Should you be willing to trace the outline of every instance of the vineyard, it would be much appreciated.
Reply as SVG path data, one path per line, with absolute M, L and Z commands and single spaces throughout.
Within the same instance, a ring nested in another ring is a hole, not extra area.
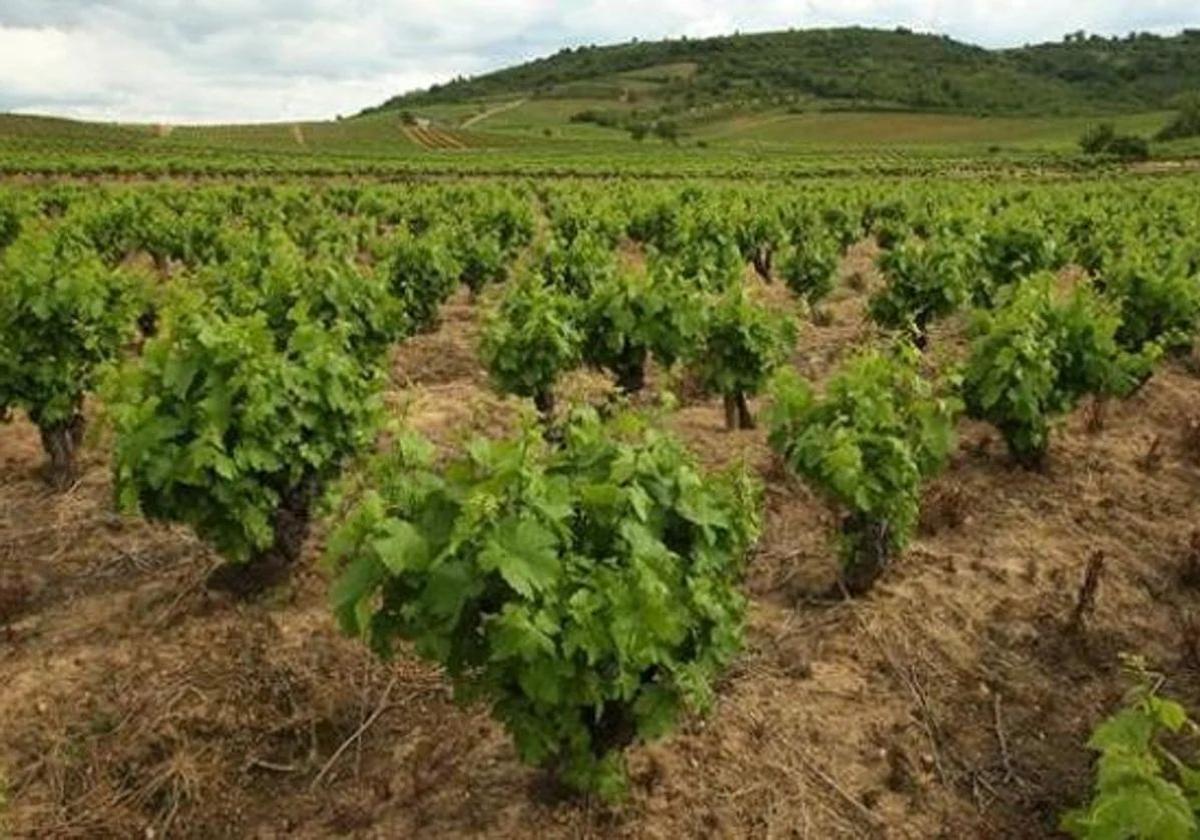
M 1195 177 L 1032 157 L 948 168 L 946 159 L 907 155 L 856 163 L 724 154 L 719 165 L 664 148 L 640 158 L 658 177 L 570 177 L 575 157 L 480 157 L 464 132 L 390 126 L 411 156 L 438 146 L 442 163 L 273 151 L 210 154 L 116 128 L 90 153 L 73 138 L 4 157 L 0 204 L 0 830 L 21 837 L 449 836 L 1186 837 L 1200 833 L 1200 731 L 1188 716 L 1200 702 L 1200 195 Z M 285 126 L 269 143 L 302 145 Z M 401 184 L 358 175 L 414 175 Z

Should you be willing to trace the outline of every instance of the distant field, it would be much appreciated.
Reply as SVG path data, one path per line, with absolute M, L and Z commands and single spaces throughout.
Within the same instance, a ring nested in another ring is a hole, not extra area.
M 427 131 L 404 125 L 396 114 L 379 114 L 336 121 L 316 122 L 288 122 L 242 125 L 186 126 L 101 124 L 51 118 L 0 114 L 0 153 L 7 151 L 102 152 L 124 149 L 134 152 L 167 153 L 202 150 L 235 153 L 265 153 L 296 155 L 346 155 L 376 157 L 409 157 L 440 148 L 454 150 L 507 145 L 507 140 L 441 125 L 430 128 L 436 137 L 430 139 Z
M 161 139 L 164 146 L 210 146 L 222 148 L 257 149 L 298 152 L 307 151 L 337 154 L 408 155 L 425 148 L 419 133 L 404 125 L 395 114 L 376 114 L 368 116 L 330 122 L 279 123 L 274 124 L 191 127 L 179 127 Z M 460 131 L 450 131 L 451 136 L 462 146 L 488 145 L 483 141 Z
M 826 151 L 936 147 L 974 152 L 992 144 L 1024 149 L 1071 150 L 1086 127 L 1102 119 L 1114 122 L 1120 131 L 1150 136 L 1169 120 L 1169 113 L 1157 112 L 1109 117 L 976 117 L 941 114 L 882 112 L 768 112 L 724 117 L 685 130 L 684 144 L 702 140 L 714 146 L 739 146 L 758 143 Z M 221 150 L 405 156 L 426 150 L 394 113 L 380 113 L 337 121 L 215 126 L 126 126 L 0 114 L 0 148 L 27 143 L 61 147 L 175 149 L 211 148 Z M 523 148 L 534 137 L 539 147 L 556 146 L 558 141 L 601 141 L 606 145 L 632 142 L 623 131 L 570 121 L 572 116 L 597 104 L 588 99 L 530 99 L 433 106 L 419 110 L 419 115 L 434 120 L 434 129 L 455 138 L 452 147 L 510 146 L 518 134 Z M 633 107 L 611 102 L 616 109 Z M 654 141 L 642 145 L 653 149 Z
M 50 117 L 30 116 L 14 114 L 0 114 L 0 150 L 36 144 L 49 147 L 92 148 L 106 148 L 135 146 L 150 140 L 154 133 L 153 126 L 123 126 L 115 124 L 84 122 Z
M 608 110 L 618 110 L 627 107 L 615 100 L 606 102 L 585 98 L 527 99 L 515 107 L 505 107 L 521 101 L 508 98 L 480 103 L 431 106 L 419 109 L 417 113 L 458 126 L 489 111 L 495 112 L 473 124 L 473 129 L 491 132 L 529 134 L 545 137 L 548 129 L 552 138 L 569 139 L 625 139 L 625 133 L 591 124 L 571 123 L 571 117 L 584 110 L 602 107 Z
M 1114 122 L 1120 131 L 1151 136 L 1170 119 L 1168 111 L 1098 117 L 980 117 L 946 114 L 877 111 L 863 112 L 813 112 L 796 114 L 779 111 L 734 115 L 719 110 L 711 122 L 685 127 L 685 142 L 703 140 L 711 145 L 765 143 L 825 151 L 942 147 L 978 153 L 991 145 L 1040 150 L 1073 150 L 1086 127 L 1102 120 Z M 431 106 L 418 112 L 455 126 L 473 119 L 471 128 L 501 134 L 518 134 L 569 140 L 626 140 L 624 131 L 569 121 L 574 114 L 597 107 L 612 111 L 636 109 L 637 102 L 602 101 L 586 98 L 549 98 Z
M 883 112 L 738 113 L 726 108 L 712 110 L 709 123 L 686 125 L 678 146 L 654 139 L 634 142 L 625 131 L 569 121 L 596 101 L 565 99 L 497 99 L 417 109 L 421 125 L 407 125 L 397 112 L 382 112 L 336 121 L 213 126 L 122 125 L 0 114 L 0 170 L 7 172 L 150 173 L 290 172 L 298 174 L 508 173 L 758 177 L 867 173 L 916 175 L 939 171 L 950 163 L 961 170 L 1076 168 L 1094 166 L 1078 154 L 1078 136 L 1097 119 L 1082 117 L 971 117 L 940 114 Z M 1169 118 L 1160 112 L 1112 117 L 1120 130 L 1151 137 Z M 1200 158 L 1200 140 L 1152 145 L 1155 158 Z M 611 107 L 631 108 L 635 105 L 613 101 Z
M 999 144 L 1030 148 L 1072 148 L 1086 127 L 1102 120 L 1114 122 L 1120 131 L 1151 135 L 1167 122 L 1170 114 L 1162 112 L 1099 118 L 1079 117 L 978 117 L 938 114 L 874 112 L 820 112 L 800 114 L 757 114 L 720 122 L 696 130 L 698 136 L 717 141 L 754 141 L 822 148 L 850 147 L 957 146 L 974 147 Z

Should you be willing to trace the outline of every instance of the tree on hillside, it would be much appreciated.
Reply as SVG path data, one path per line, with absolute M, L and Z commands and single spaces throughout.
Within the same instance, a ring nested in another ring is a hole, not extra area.
M 1114 126 L 1110 123 L 1102 123 L 1087 127 L 1079 141 L 1080 148 L 1086 154 L 1099 154 L 1105 151 L 1116 135 Z
M 1150 153 L 1148 141 L 1138 135 L 1119 135 L 1111 123 L 1100 123 L 1085 130 L 1079 141 L 1080 148 L 1086 155 L 1111 155 L 1126 160 L 1146 160 Z
M 654 124 L 654 134 L 659 138 L 674 145 L 678 145 L 680 134 L 679 126 L 676 122 L 669 120 L 661 120 Z
M 1180 101 L 1178 111 L 1174 119 L 1157 134 L 1155 140 L 1170 140 L 1200 136 L 1200 90 L 1186 95 Z

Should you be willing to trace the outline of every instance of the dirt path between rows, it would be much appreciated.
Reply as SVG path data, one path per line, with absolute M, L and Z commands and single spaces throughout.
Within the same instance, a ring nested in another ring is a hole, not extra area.
M 502 113 L 518 108 L 527 102 L 528 98 L 523 98 L 491 108 L 473 116 L 461 123 L 460 127 L 464 129 L 469 128 L 485 120 Z

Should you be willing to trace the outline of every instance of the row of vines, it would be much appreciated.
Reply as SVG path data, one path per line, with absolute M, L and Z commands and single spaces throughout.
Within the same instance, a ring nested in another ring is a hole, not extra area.
M 209 585 L 249 598 L 288 578 L 316 518 L 327 518 L 332 607 L 341 626 L 387 657 L 401 641 L 444 667 L 460 698 L 485 701 L 512 734 L 521 757 L 579 790 L 621 796 L 624 748 L 669 732 L 683 713 L 711 707 L 717 677 L 737 653 L 747 609 L 739 578 L 762 525 L 759 480 L 743 468 L 709 475 L 675 438 L 644 407 L 649 386 L 687 378 L 722 404 L 730 431 L 765 422 L 772 450 L 840 514 L 841 593 L 864 596 L 913 537 L 925 483 L 946 467 L 962 415 L 993 425 L 1023 469 L 1046 469 L 1055 423 L 1085 399 L 1119 399 L 1141 388 L 1164 359 L 1192 351 L 1200 325 L 1200 196 L 1187 181 L 1118 179 L 1038 186 L 848 181 L 794 189 L 688 184 L 534 182 L 412 186 L 28 187 L 0 192 L 0 413 L 22 412 L 40 431 L 52 486 L 71 487 L 88 416 L 103 418 L 119 509 L 191 528 L 223 558 Z M 385 398 L 391 349 L 438 324 L 441 305 L 463 288 L 482 313 L 479 354 L 497 391 L 531 402 L 519 431 L 444 452 L 389 418 Z M 867 302 L 876 337 L 823 384 L 805 381 L 792 363 L 796 336 L 836 290 L 841 259 L 862 240 L 875 240 L 883 282 Z M 1118 797 L 1165 797 L 1179 787 L 1121 787 L 1102 777 L 1096 804 L 1070 818 L 1079 836 L 1103 836 L 1139 811 L 1108 807 Z M 619 395 L 596 406 L 556 401 L 562 377 L 583 366 L 610 374 Z M 965 343 L 939 345 L 939 324 L 956 317 L 968 324 Z M 768 283 L 789 289 L 789 307 L 770 306 L 759 292 Z

